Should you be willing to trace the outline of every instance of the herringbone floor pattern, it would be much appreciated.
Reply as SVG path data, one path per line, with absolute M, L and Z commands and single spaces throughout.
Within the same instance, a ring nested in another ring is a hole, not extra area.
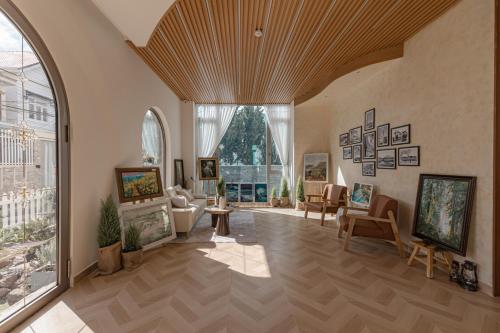
M 480 293 L 469 293 L 448 282 L 446 276 L 438 274 L 435 280 L 426 279 L 423 266 L 408 267 L 405 260 L 399 258 L 394 248 L 378 242 L 354 239 L 349 253 L 342 250 L 343 241 L 336 238 L 336 228 L 332 222 L 321 228 L 317 220 L 306 221 L 301 217 L 282 214 L 286 211 L 255 210 L 258 244 L 172 244 L 147 254 L 143 267 L 133 272 L 122 271 L 112 276 L 87 278 L 66 293 L 19 329 L 28 332 L 177 332 L 289 332 L 388 333 L 392 332 L 433 333 L 489 333 L 500 332 L 500 302 Z

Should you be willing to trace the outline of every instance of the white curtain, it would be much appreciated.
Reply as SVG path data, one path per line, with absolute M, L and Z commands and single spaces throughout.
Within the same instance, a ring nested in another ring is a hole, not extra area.
M 237 106 L 235 105 L 197 105 L 196 111 L 197 125 L 197 157 L 211 157 L 215 152 L 219 144 L 227 130 L 235 113 Z
M 289 173 L 290 147 L 291 141 L 291 124 L 292 110 L 291 105 L 264 105 L 264 113 L 268 124 L 280 158 L 283 166 L 283 176 L 288 179 L 290 184 Z
M 162 155 L 163 135 L 161 126 L 157 117 L 152 111 L 148 110 L 145 115 L 143 124 L 142 133 L 142 139 L 143 161 L 145 165 L 155 165 L 160 166 L 162 162 Z

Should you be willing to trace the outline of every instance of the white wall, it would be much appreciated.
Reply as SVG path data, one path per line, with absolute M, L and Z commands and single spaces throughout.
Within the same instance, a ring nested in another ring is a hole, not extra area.
M 494 0 L 463 0 L 442 16 L 406 42 L 403 58 L 370 66 L 345 76 L 332 83 L 322 94 L 298 107 L 301 113 L 309 113 L 309 118 L 321 117 L 320 111 L 329 110 L 331 114 L 330 128 L 323 129 L 330 134 L 330 150 L 333 162 L 334 182 L 341 173 L 349 187 L 356 181 L 376 184 L 377 192 L 396 197 L 400 203 L 400 215 L 399 226 L 405 239 L 409 240 L 413 221 L 413 213 L 419 174 L 428 173 L 477 176 L 477 187 L 467 255 L 479 264 L 479 279 L 488 286 L 492 284 L 492 203 L 494 84 Z M 377 177 L 361 177 L 361 164 L 353 164 L 351 160 L 343 160 L 338 135 L 363 124 L 364 111 L 376 107 L 376 125 L 389 123 L 393 126 L 411 124 L 411 145 L 419 145 L 421 149 L 421 167 L 400 167 L 396 170 L 377 170 Z
M 180 123 L 180 101 L 156 76 L 126 44 L 121 35 L 90 1 L 74 0 L 13 0 L 42 37 L 61 72 L 69 102 L 71 126 L 71 251 L 73 276 L 95 261 L 97 252 L 97 227 L 99 219 L 100 200 L 116 190 L 114 178 L 114 168 L 118 166 L 141 166 L 141 127 L 144 114 L 149 107 L 154 106 L 164 113 L 171 134 L 172 158 L 180 157 L 181 128 Z

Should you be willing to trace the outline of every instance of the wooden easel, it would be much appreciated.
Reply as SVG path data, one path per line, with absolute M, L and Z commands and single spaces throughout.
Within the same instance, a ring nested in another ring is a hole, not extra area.
M 442 249 L 434 245 L 428 244 L 422 241 L 413 241 L 414 247 L 413 251 L 408 261 L 408 265 L 411 266 L 415 260 L 416 260 L 426 265 L 426 274 L 427 278 L 433 278 L 434 274 L 434 267 L 442 270 L 448 273 L 451 271 L 451 265 L 453 258 L 451 252 Z M 426 253 L 425 255 L 420 255 L 420 251 L 425 249 Z

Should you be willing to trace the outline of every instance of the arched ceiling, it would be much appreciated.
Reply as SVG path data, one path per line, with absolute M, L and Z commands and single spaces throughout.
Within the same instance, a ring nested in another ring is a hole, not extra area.
M 177 0 L 159 22 L 144 48 L 131 41 L 127 42 L 152 69 L 181 99 L 202 103 L 235 103 L 250 104 L 303 102 L 320 92 L 337 77 L 368 64 L 401 57 L 405 41 L 455 4 L 457 0 Z M 263 37 L 257 38 L 254 34 L 256 29 L 263 30 Z

